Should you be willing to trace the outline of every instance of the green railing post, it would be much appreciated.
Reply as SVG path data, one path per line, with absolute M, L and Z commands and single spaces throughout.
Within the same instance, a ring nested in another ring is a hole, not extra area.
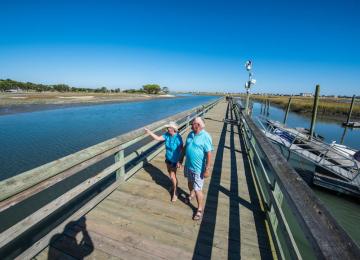
M 124 179 L 125 175 L 125 165 L 122 165 L 116 172 L 116 179 L 119 180 L 120 180 Z M 117 153 L 115 155 L 115 162 L 120 162 L 124 163 L 124 150 L 122 149 Z
M 320 85 L 316 85 L 315 95 L 314 100 L 312 116 L 312 118 L 310 130 L 310 134 L 309 138 L 312 138 L 314 134 L 314 130 L 316 121 L 318 105 L 320 90 Z
M 287 108 L 284 119 L 283 124 L 286 125 L 286 123 L 288 115 L 289 112 L 292 99 L 292 97 L 290 97 L 288 103 Z

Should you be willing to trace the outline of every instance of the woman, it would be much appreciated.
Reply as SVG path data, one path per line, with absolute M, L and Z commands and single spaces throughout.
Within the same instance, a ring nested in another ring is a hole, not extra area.
M 167 132 L 160 136 L 157 135 L 145 127 L 144 129 L 154 140 L 161 141 L 165 141 L 166 152 L 165 159 L 169 176 L 172 182 L 172 187 L 171 191 L 172 195 L 171 201 L 174 202 L 177 200 L 177 194 L 176 190 L 178 181 L 176 175 L 177 168 L 177 164 L 179 160 L 179 157 L 183 147 L 183 142 L 181 137 L 178 131 L 178 125 L 174 122 L 170 121 L 165 127 L 167 128 Z

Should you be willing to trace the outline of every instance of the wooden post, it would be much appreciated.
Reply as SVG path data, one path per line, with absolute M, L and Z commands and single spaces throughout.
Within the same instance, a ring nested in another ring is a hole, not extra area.
M 350 107 L 348 114 L 347 121 L 346 122 L 346 126 L 350 121 L 350 120 L 352 112 L 355 99 L 355 95 L 353 95 Z
M 267 113 L 267 117 L 269 115 L 270 101 L 270 99 L 268 99 Z
M 264 115 L 268 114 L 267 113 L 268 105 L 268 100 L 267 98 L 265 102 L 265 106 Z
M 184 128 L 188 128 L 190 124 L 190 117 L 189 114 L 186 118 L 186 127 Z
M 266 115 L 267 105 L 268 105 L 268 101 L 266 98 L 264 105 L 264 112 L 263 110 L 264 115 Z
M 316 87 L 314 101 L 313 107 L 312 118 L 310 130 L 310 134 L 309 138 L 312 138 L 314 134 L 314 130 L 316 121 L 317 112 L 319 97 L 320 89 L 320 85 L 316 85 Z
M 284 119 L 283 124 L 286 125 L 286 123 L 288 115 L 289 112 L 292 99 L 292 97 L 290 97 L 288 103 L 287 108 Z
M 347 128 L 345 125 L 343 133 L 341 137 L 340 144 L 343 144 L 346 134 L 347 130 Z
M 119 179 L 124 179 L 125 175 L 125 165 L 122 165 L 124 166 L 120 166 L 122 167 L 116 171 L 116 177 L 117 181 Z M 117 153 L 115 155 L 115 162 L 124 162 L 124 150 L 122 149 Z

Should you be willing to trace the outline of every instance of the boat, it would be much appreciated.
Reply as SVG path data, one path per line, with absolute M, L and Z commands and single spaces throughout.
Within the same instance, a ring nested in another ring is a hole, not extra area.
M 345 145 L 335 143 L 337 142 L 335 141 L 334 141 L 329 145 L 332 147 L 336 150 L 342 153 L 347 156 L 352 156 L 352 157 L 354 156 L 357 151 L 358 153 L 358 151 L 349 147 Z
M 261 119 L 261 120 L 265 121 L 266 125 L 271 125 L 275 127 L 284 127 L 286 126 L 277 121 L 269 119 L 264 117 L 260 117 Z M 310 129 L 301 127 L 295 127 L 295 129 L 296 131 L 301 133 L 307 136 L 310 136 Z M 315 132 L 314 131 L 313 136 L 316 138 L 322 140 L 324 140 L 324 137 L 319 134 Z
M 347 127 L 356 128 L 360 128 L 360 122 L 352 121 L 348 122 L 343 122 L 343 123 L 342 125 Z
M 296 127 L 295 130 L 297 130 L 297 131 L 306 135 L 310 136 L 310 129 L 301 127 Z M 315 132 L 313 134 L 315 138 L 322 140 L 324 140 L 324 137 L 319 134 Z
M 340 193 L 360 198 L 360 161 L 355 158 L 360 158 L 360 152 L 345 146 L 334 143 L 328 144 L 319 138 L 315 137 L 310 137 L 310 135 L 295 128 L 287 127 L 279 122 L 262 118 L 258 118 L 263 132 L 293 167 L 307 183 L 325 188 Z

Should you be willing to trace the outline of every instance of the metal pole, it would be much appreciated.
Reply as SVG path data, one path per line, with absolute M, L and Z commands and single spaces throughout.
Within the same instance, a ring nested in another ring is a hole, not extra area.
M 355 99 L 355 95 L 353 95 L 350 107 L 348 114 L 346 125 L 347 124 L 351 121 L 350 120 L 352 112 Z
M 312 118 L 310 130 L 310 138 L 312 138 L 314 134 L 314 130 L 316 121 L 317 112 L 319 97 L 320 89 L 320 85 L 316 85 L 316 87 L 314 101 L 313 107 Z
M 247 91 L 246 100 L 245 108 L 247 109 L 245 111 L 247 116 L 249 113 L 248 114 L 249 108 L 249 91 Z
M 286 125 L 286 123 L 288 115 L 289 112 L 292 99 L 292 97 L 290 97 L 288 103 L 287 108 L 284 119 L 283 124 Z
M 245 67 L 249 74 L 248 76 L 248 80 L 245 84 L 246 93 L 246 97 L 245 112 L 248 116 L 249 114 L 249 103 L 250 89 L 253 84 L 255 84 L 255 80 L 252 79 L 252 71 L 251 73 L 252 66 L 252 62 L 249 60 L 245 63 Z

